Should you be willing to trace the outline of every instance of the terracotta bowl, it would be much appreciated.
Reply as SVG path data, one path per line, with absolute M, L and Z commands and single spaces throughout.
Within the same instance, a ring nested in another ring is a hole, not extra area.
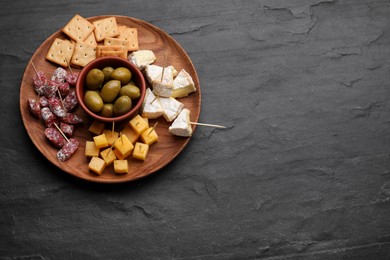
M 83 68 L 79 74 L 76 84 L 76 95 L 79 103 L 83 110 L 90 116 L 100 121 L 109 123 L 122 121 L 128 119 L 138 112 L 140 108 L 145 97 L 146 89 L 146 85 L 144 77 L 141 71 L 136 67 L 132 63 L 125 59 L 116 57 L 102 57 L 94 60 L 89 63 Z M 86 77 L 89 71 L 95 68 L 102 69 L 108 66 L 115 68 L 122 67 L 126 67 L 131 71 L 132 75 L 131 79 L 140 90 L 140 96 L 137 100 L 133 100 L 133 105 L 130 111 L 122 115 L 114 117 L 104 117 L 97 114 L 93 112 L 87 108 L 84 102 L 85 82 Z

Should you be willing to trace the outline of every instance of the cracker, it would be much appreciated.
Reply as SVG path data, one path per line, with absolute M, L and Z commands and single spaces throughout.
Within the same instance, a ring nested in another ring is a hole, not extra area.
M 121 46 L 117 45 L 106 46 L 102 45 L 98 45 L 97 47 L 96 45 L 96 56 L 99 57 L 100 57 L 100 52 L 103 51 L 127 51 L 126 49 Z
M 120 25 L 122 26 L 118 26 L 119 32 L 120 30 L 120 35 L 116 38 L 123 39 L 129 41 L 128 51 L 134 51 L 139 49 L 138 36 L 138 32 L 137 28 L 131 28 L 126 26 Z
M 77 42 L 75 46 L 75 49 L 71 60 L 71 64 L 77 66 L 83 67 L 93 60 L 96 59 L 96 46 L 83 42 Z
M 94 33 L 92 32 L 84 41 L 84 42 L 92 45 L 97 46 L 97 44 Z
M 62 30 L 62 32 L 68 36 L 73 40 L 76 41 L 83 41 L 92 33 L 94 29 L 94 25 L 89 22 L 84 18 L 77 14 L 68 22 L 68 23 Z
M 99 42 L 103 40 L 107 37 L 113 37 L 118 36 L 120 32 L 119 32 L 115 17 L 107 17 L 109 18 L 104 18 L 93 22 L 94 27 L 95 25 L 95 29 L 94 31 L 97 42 Z
M 46 59 L 63 67 L 67 67 L 67 62 L 69 62 L 74 52 L 74 44 L 69 41 L 70 40 L 65 40 L 58 38 L 56 38 L 53 42 L 46 56 Z
M 129 45 L 129 41 L 123 39 L 107 37 L 107 38 L 104 39 L 104 45 L 107 46 L 120 46 L 126 49 L 127 50 Z
M 123 50 L 121 51 L 100 51 L 99 55 L 101 55 L 98 57 L 114 56 L 122 58 L 127 59 L 127 50 Z

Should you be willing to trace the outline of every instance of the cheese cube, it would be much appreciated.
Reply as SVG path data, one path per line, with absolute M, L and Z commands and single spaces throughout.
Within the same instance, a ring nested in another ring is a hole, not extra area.
M 96 120 L 94 120 L 92 124 L 90 126 L 88 130 L 92 133 L 96 135 L 100 135 L 105 127 L 105 124 L 103 122 Z
M 122 131 L 122 134 L 126 135 L 126 136 L 130 141 L 133 144 L 137 141 L 140 135 L 141 134 L 139 134 L 128 125 L 126 125 Z
M 106 149 L 101 152 L 100 151 L 100 155 L 105 162 L 107 166 L 113 163 L 113 161 L 117 159 L 115 154 L 113 150 L 111 149 L 113 148 L 108 148 Z
M 100 134 L 100 135 L 93 137 L 95 145 L 98 148 L 103 148 L 109 146 L 108 143 L 107 139 L 105 135 L 106 134 Z
M 119 134 L 118 132 L 106 129 L 104 131 L 103 129 L 103 134 L 105 134 L 109 146 L 113 145 L 113 144 L 117 138 L 118 138 Z
M 86 141 L 85 148 L 85 156 L 88 157 L 98 157 L 99 155 L 100 149 L 96 147 L 94 141 Z
M 142 117 L 145 121 L 147 125 L 148 128 L 149 126 L 149 119 L 147 117 L 143 117 L 142 115 Z
M 131 153 L 134 148 L 133 144 L 130 141 L 126 136 L 122 134 L 117 140 L 114 145 L 116 152 L 117 150 L 121 157 L 122 158 L 127 158 Z
M 192 135 L 192 127 L 190 123 L 190 110 L 184 108 L 180 113 L 177 118 L 173 121 L 172 125 L 168 128 L 169 133 L 176 135 L 176 136 L 189 137 Z
M 158 141 L 158 136 L 155 130 L 155 129 L 152 128 L 154 127 L 150 127 L 143 132 L 142 131 L 141 137 L 140 135 L 142 141 L 146 144 L 150 145 Z
M 127 174 L 128 172 L 128 161 L 126 160 L 115 160 L 114 163 L 114 172 L 118 174 Z
M 136 132 L 136 133 L 140 134 L 148 128 L 148 124 L 140 115 L 136 115 L 129 123 L 130 125 Z
M 99 175 L 101 175 L 106 166 L 106 164 L 104 160 L 98 157 L 92 157 L 92 159 L 90 161 L 88 166 L 89 170 Z
M 125 160 L 127 158 L 125 157 L 116 149 L 112 150 L 114 151 L 115 155 L 117 158 L 117 159 L 121 160 Z
M 149 145 L 144 143 L 136 142 L 135 145 L 133 153 L 133 158 L 139 159 L 141 160 L 145 160 L 149 149 Z

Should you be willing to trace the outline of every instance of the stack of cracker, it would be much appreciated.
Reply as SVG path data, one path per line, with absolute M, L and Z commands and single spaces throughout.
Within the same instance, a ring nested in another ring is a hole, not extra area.
M 127 59 L 128 53 L 139 49 L 138 42 L 138 32 L 136 28 L 130 28 L 124 25 L 118 25 L 115 17 L 110 17 L 90 22 L 81 16 L 77 14 L 70 20 L 61 31 L 71 39 L 66 39 L 56 38 L 53 42 L 46 56 L 46 59 L 63 67 L 67 67 L 69 64 L 78 67 L 83 67 L 93 60 L 99 57 L 110 56 L 115 56 Z

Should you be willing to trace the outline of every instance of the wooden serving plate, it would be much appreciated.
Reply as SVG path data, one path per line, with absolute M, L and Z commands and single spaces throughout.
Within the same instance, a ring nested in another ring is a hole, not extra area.
M 53 72 L 58 66 L 44 59 L 55 37 L 68 38 L 61 31 L 57 31 L 42 43 L 36 51 L 27 65 L 22 80 L 20 90 L 20 109 L 24 125 L 32 141 L 41 153 L 52 163 L 67 173 L 79 178 L 89 181 L 103 183 L 118 183 L 136 180 L 154 173 L 172 161 L 183 149 L 191 139 L 174 136 L 167 131 L 170 124 L 162 117 L 156 120 L 150 120 L 150 126 L 158 121 L 156 131 L 159 136 L 159 141 L 151 146 L 146 161 L 140 161 L 129 157 L 129 173 L 125 175 L 114 174 L 113 165 L 107 166 L 103 173 L 99 176 L 89 171 L 88 167 L 89 159 L 84 156 L 85 148 L 85 141 L 92 140 L 93 135 L 87 130 L 92 121 L 79 105 L 74 113 L 84 118 L 84 124 L 75 127 L 74 137 L 80 141 L 80 146 L 74 155 L 67 162 L 59 162 L 56 156 L 58 150 L 47 140 L 44 134 L 45 124 L 30 113 L 27 103 L 29 98 L 38 97 L 33 88 L 33 80 L 35 73 L 31 64 L 32 61 L 37 69 L 44 72 L 49 79 Z M 167 53 L 166 65 L 172 65 L 179 71 L 184 68 L 193 78 L 197 91 L 184 98 L 178 99 L 187 108 L 191 111 L 191 121 L 197 122 L 200 114 L 201 96 L 199 81 L 195 68 L 185 50 L 171 37 L 167 33 L 153 25 L 141 20 L 124 16 L 115 16 L 118 24 L 138 29 L 139 45 L 141 49 L 148 49 L 153 51 L 158 59 L 153 64 L 163 66 L 166 53 Z M 97 16 L 88 18 L 89 22 L 112 16 Z M 117 131 L 121 131 L 126 122 L 114 126 Z M 106 125 L 106 129 L 111 129 L 112 125 Z M 74 72 L 79 70 L 73 67 Z

